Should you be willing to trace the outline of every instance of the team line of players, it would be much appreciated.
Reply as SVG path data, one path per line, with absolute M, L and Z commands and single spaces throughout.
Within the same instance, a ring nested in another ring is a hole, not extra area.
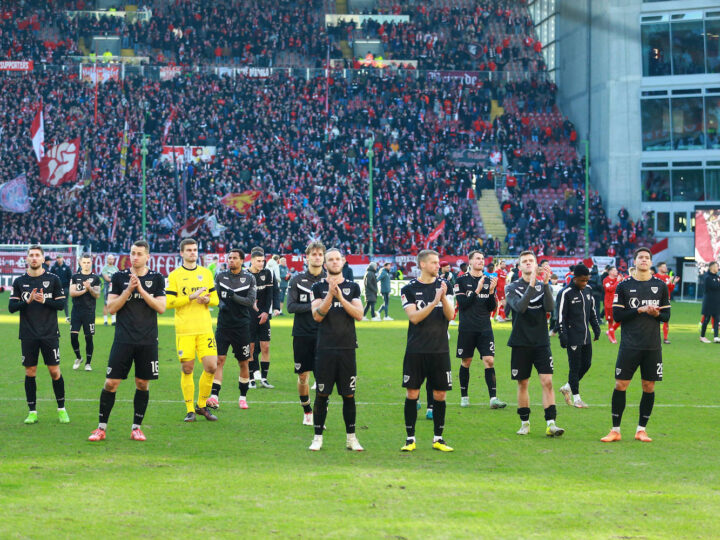
M 141 427 L 149 399 L 149 381 L 159 378 L 157 315 L 175 308 L 176 349 L 181 366 L 181 387 L 187 410 L 185 421 L 195 421 L 197 414 L 215 422 L 225 362 L 231 346 L 239 365 L 239 408 L 248 408 L 246 395 L 250 382 L 249 362 L 257 341 L 267 354 L 261 379 L 267 387 L 270 335 L 268 294 L 272 294 L 272 272 L 263 271 L 264 253 L 256 247 L 251 254 L 250 272 L 243 271 L 244 252 L 232 248 L 228 255 L 228 270 L 213 277 L 210 271 L 197 265 L 197 242 L 186 238 L 179 247 L 184 264 L 169 275 L 167 289 L 163 277 L 146 266 L 151 251 L 146 241 L 135 241 L 130 252 L 131 268 L 113 274 L 107 300 L 107 311 L 117 315 L 117 326 L 109 357 L 106 378 L 100 397 L 98 426 L 89 437 L 90 442 L 104 440 L 118 387 L 134 365 L 136 388 L 131 439 L 145 441 Z M 484 256 L 479 250 L 469 253 L 469 272 L 458 279 L 452 291 L 441 277 L 438 252 L 426 249 L 417 255 L 421 275 L 401 288 L 402 305 L 409 318 L 402 384 L 406 391 L 404 414 L 407 437 L 401 451 L 414 452 L 419 390 L 424 382 L 432 391 L 434 434 L 432 448 L 445 452 L 454 450 L 443 440 L 447 393 L 452 387 L 448 324 L 456 316 L 451 294 L 457 300 L 460 321 L 457 350 L 460 360 L 461 405 L 468 405 L 469 368 L 476 348 L 484 362 L 491 409 L 506 406 L 495 396 L 494 339 L 490 318 L 497 305 L 497 278 L 484 275 Z M 343 256 L 338 250 L 313 241 L 306 249 L 307 270 L 294 276 L 289 285 L 288 311 L 295 314 L 292 331 L 294 363 L 304 424 L 314 426 L 315 434 L 309 450 L 321 450 L 329 397 L 334 387 L 342 397 L 347 449 L 363 451 L 355 433 L 356 406 L 354 396 L 357 379 L 355 322 L 363 319 L 359 285 L 342 276 Z M 663 380 L 659 322 L 666 323 L 671 315 L 667 285 L 652 274 L 651 251 L 639 247 L 634 256 L 635 274 L 616 286 L 612 310 L 614 320 L 623 327 L 615 371 L 616 382 L 612 398 L 612 429 L 603 442 L 619 441 L 626 389 L 639 366 L 643 391 L 636 440 L 651 442 L 645 430 L 654 404 L 654 381 Z M 557 425 L 552 376 L 554 369 L 546 317 L 555 307 L 549 272 L 538 266 L 536 256 L 528 250 L 519 257 L 519 278 L 506 286 L 504 294 L 513 323 L 508 345 L 511 349 L 511 377 L 518 382 L 519 436 L 530 433 L 529 379 L 534 366 L 540 378 L 547 436 L 560 437 L 565 431 Z M 51 374 L 61 423 L 70 422 L 64 406 L 64 384 L 59 365 L 59 335 L 56 312 L 64 307 L 66 298 L 57 276 L 42 269 L 43 250 L 33 245 L 27 252 L 27 273 L 14 281 L 9 311 L 20 312 L 20 333 L 29 413 L 25 423 L 37 423 L 35 376 L 40 352 Z M 571 284 L 559 294 L 558 319 L 561 345 L 568 350 L 569 382 L 560 389 L 568 403 L 583 408 L 578 384 L 591 365 L 592 343 L 600 334 L 594 303 L 588 287 L 589 271 L 584 265 L 576 266 Z M 74 296 L 72 330 L 84 329 L 86 336 L 94 332 L 94 299 L 100 295 L 99 278 L 91 274 L 89 257 L 81 258 L 81 272 L 75 276 L 69 292 Z M 203 364 L 197 401 L 194 397 L 193 368 L 196 356 Z M 317 389 L 313 408 L 309 396 L 309 373 L 314 373 Z M 210 307 L 219 305 L 217 329 L 213 334 Z

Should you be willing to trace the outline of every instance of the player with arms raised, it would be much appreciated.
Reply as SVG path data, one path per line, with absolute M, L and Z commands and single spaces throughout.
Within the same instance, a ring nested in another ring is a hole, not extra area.
M 419 390 L 424 380 L 433 389 L 434 409 L 433 419 L 434 427 L 433 449 L 449 453 L 454 449 L 445 443 L 443 436 L 446 408 L 446 392 L 452 389 L 452 376 L 449 352 L 448 333 L 449 321 L 454 318 L 454 306 L 447 296 L 448 284 L 438 277 L 440 267 L 439 254 L 432 250 L 422 250 L 417 257 L 417 262 L 421 272 L 419 278 L 413 280 L 401 289 L 401 298 L 403 307 L 409 318 L 406 349 L 403 364 L 403 386 L 406 390 L 404 413 L 407 439 L 400 451 L 409 452 L 416 450 L 415 431 Z
M 660 334 L 660 323 L 667 323 L 670 318 L 670 305 L 668 288 L 665 283 L 652 275 L 652 256 L 649 248 L 641 247 L 634 252 L 635 271 L 633 275 L 618 285 L 613 306 L 613 318 L 621 324 L 621 337 L 615 370 L 615 384 L 611 404 L 613 426 L 609 434 L 601 439 L 604 442 L 615 442 L 621 440 L 620 426 L 626 403 L 626 391 L 636 370 L 640 367 L 643 393 L 640 401 L 639 418 L 635 439 L 642 442 L 653 441 L 647 434 L 646 427 L 653 408 L 655 396 L 654 392 L 655 382 L 662 380 L 662 348 Z
M 134 418 L 130 438 L 137 441 L 146 441 L 141 426 L 149 400 L 149 380 L 157 380 L 159 372 L 157 315 L 164 313 L 166 308 L 165 279 L 161 274 L 152 271 L 146 266 L 151 252 L 149 245 L 145 240 L 137 240 L 131 247 L 130 258 L 131 268 L 115 273 L 112 277 L 108 299 L 108 309 L 111 314 L 117 314 L 116 331 L 109 358 L 106 379 L 100 397 L 98 428 L 87 439 L 93 442 L 105 440 L 108 420 L 115 402 L 116 392 L 122 380 L 126 379 L 133 364 L 135 368 Z

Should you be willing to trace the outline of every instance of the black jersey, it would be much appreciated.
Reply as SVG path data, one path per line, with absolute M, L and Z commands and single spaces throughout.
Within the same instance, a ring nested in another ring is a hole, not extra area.
M 528 282 L 521 278 L 509 284 L 505 289 L 506 300 L 513 313 L 511 334 L 507 346 L 530 347 L 550 347 L 546 314 L 554 311 L 554 301 L 551 286 L 538 280 L 534 287 L 530 287 Z
M 270 270 L 265 268 L 256 273 L 249 271 L 255 278 L 257 293 L 257 314 L 268 313 L 270 319 L 272 315 L 273 306 L 279 309 L 279 287 L 275 278 L 274 273 Z
M 655 350 L 661 349 L 661 337 L 659 323 L 669 321 L 670 313 L 670 306 L 668 289 L 665 282 L 653 276 L 649 281 L 639 281 L 634 278 L 630 278 L 622 282 L 617 286 L 613 304 L 613 319 L 621 323 L 621 331 L 620 347 L 628 349 Z M 656 318 L 646 313 L 637 313 L 637 309 L 647 305 L 652 305 L 660 308 L 661 316 Z
M 117 313 L 117 323 L 114 341 L 118 343 L 132 343 L 138 345 L 144 345 L 157 344 L 158 340 L 157 312 L 146 303 L 139 292 L 135 291 L 130 296 L 125 304 Z M 149 270 L 144 276 L 138 276 L 141 287 L 154 297 L 165 296 L 165 278 L 159 273 Z M 130 270 L 126 269 L 115 273 L 112 277 L 109 294 L 120 295 L 129 285 L 131 274 Z
M 317 349 L 354 349 L 358 347 L 355 326 L 355 319 L 348 314 L 338 300 L 334 299 L 325 317 L 318 326 L 317 339 Z M 344 298 L 350 302 L 360 298 L 360 286 L 356 283 L 345 280 L 337 285 Z M 329 283 L 324 279 L 313 284 L 311 300 L 324 300 L 329 292 Z
M 73 297 L 72 312 L 78 314 L 84 314 L 89 313 L 94 314 L 96 309 L 96 298 L 92 296 L 88 291 L 84 294 L 77 297 Z M 70 283 L 76 285 L 77 291 L 82 291 L 85 289 L 84 284 L 85 281 L 90 280 L 92 287 L 98 287 L 102 284 L 99 276 L 92 273 L 86 275 L 80 272 L 72 275 Z
M 449 321 L 444 315 L 442 302 L 440 302 L 426 318 L 417 324 L 409 322 L 407 336 L 406 353 L 449 353 L 448 330 Z M 435 299 L 437 289 L 441 287 L 443 279 L 436 279 L 433 283 L 425 284 L 414 278 L 401 289 L 401 299 L 403 308 L 414 304 L 418 310 L 423 309 Z
M 290 280 L 288 292 L 287 311 L 294 314 L 292 336 L 297 337 L 316 337 L 318 329 L 319 323 L 313 319 L 311 306 L 312 298 L 312 286 L 326 277 L 324 269 L 319 275 L 315 276 L 308 272 L 297 274 Z
M 20 311 L 19 338 L 23 340 L 31 340 L 53 338 L 59 337 L 57 312 L 65 307 L 65 293 L 59 278 L 54 274 L 46 272 L 36 277 L 32 277 L 27 273 L 15 279 L 13 283 L 13 290 L 10 297 L 10 312 Z M 45 299 L 45 303 L 34 301 L 28 304 L 28 300 L 33 289 L 43 293 Z
M 490 292 L 490 278 L 486 277 L 479 295 L 475 293 L 482 276 L 474 277 L 468 273 L 458 278 L 454 288 L 454 294 L 459 310 L 459 332 L 479 332 L 491 330 L 491 324 L 490 320 L 491 314 L 497 307 L 497 302 L 495 294 Z
M 249 327 L 250 321 L 250 311 L 255 303 L 257 291 L 253 273 L 242 271 L 236 274 L 228 270 L 218 273 L 215 279 L 215 285 L 218 292 L 220 302 L 217 328 L 242 328 Z

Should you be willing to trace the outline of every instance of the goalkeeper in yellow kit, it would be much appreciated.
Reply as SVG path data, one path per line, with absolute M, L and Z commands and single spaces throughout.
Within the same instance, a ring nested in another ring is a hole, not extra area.
M 176 350 L 182 367 L 181 380 L 181 388 L 187 412 L 184 422 L 194 422 L 198 413 L 210 421 L 216 421 L 217 417 L 208 410 L 206 404 L 211 392 L 214 376 L 217 366 L 217 351 L 209 308 L 219 304 L 218 294 L 215 289 L 213 276 L 210 270 L 197 265 L 198 253 L 198 244 L 193 238 L 185 238 L 180 244 L 180 254 L 183 260 L 182 266 L 169 273 L 167 292 L 167 309 L 175 309 Z M 197 403 L 194 399 L 195 389 L 193 374 L 196 354 L 203 364 L 203 372 L 199 380 L 199 389 Z

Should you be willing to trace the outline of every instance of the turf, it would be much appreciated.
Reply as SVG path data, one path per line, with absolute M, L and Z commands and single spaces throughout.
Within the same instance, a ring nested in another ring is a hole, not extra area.
M 397 321 L 358 323 L 358 436 L 366 452 L 346 452 L 339 397 L 331 397 L 325 446 L 318 454 L 307 451 L 313 429 L 303 426 L 292 367 L 291 316 L 274 319 L 270 378 L 276 389 L 250 391 L 248 411 L 237 409 L 237 366 L 228 362 L 218 423 L 184 424 L 171 314 L 161 318 L 160 380 L 151 385 L 151 400 L 144 426 L 147 443 L 129 441 L 133 390 L 131 380 L 121 385 L 105 442 L 94 445 L 85 440 L 97 422 L 98 399 L 114 328 L 98 322 L 94 372 L 73 371 L 68 324 L 61 322 L 62 359 L 71 424 L 58 425 L 49 376 L 42 366 L 38 372 L 39 424 L 26 427 L 22 422 L 26 413 L 16 316 L 6 314 L 7 293 L 1 296 L 0 333 L 3 376 L 0 380 L 0 502 L 0 538 L 176 538 L 198 536 L 221 538 L 484 538 L 667 538 L 720 536 L 720 482 L 718 470 L 720 409 L 714 379 L 720 346 L 699 344 L 697 304 L 673 304 L 671 344 L 664 349 L 664 374 L 648 430 L 655 442 L 645 445 L 632 440 L 641 390 L 638 379 L 631 384 L 623 425 L 625 440 L 609 446 L 598 442 L 611 425 L 609 407 L 616 350 L 604 337 L 596 344 L 593 365 L 580 390 L 589 410 L 567 408 L 558 392 L 558 424 L 568 430 L 562 439 L 545 438 L 538 377 L 531 379 L 532 432 L 519 438 L 514 386 L 509 375 L 508 323 L 496 325 L 498 393 L 511 404 L 505 410 L 489 411 L 481 363 L 477 358 L 471 369 L 471 408 L 460 409 L 458 387 L 450 393 L 445 438 L 457 450 L 448 455 L 431 450 L 432 422 L 418 417 L 418 449 L 410 455 L 398 452 L 405 438 L 402 408 L 401 369 L 407 324 L 395 299 L 390 310 Z M 554 339 L 556 389 L 567 376 L 567 357 Z M 451 351 L 456 338 L 456 327 L 451 327 Z M 452 359 L 455 379 L 459 361 Z

